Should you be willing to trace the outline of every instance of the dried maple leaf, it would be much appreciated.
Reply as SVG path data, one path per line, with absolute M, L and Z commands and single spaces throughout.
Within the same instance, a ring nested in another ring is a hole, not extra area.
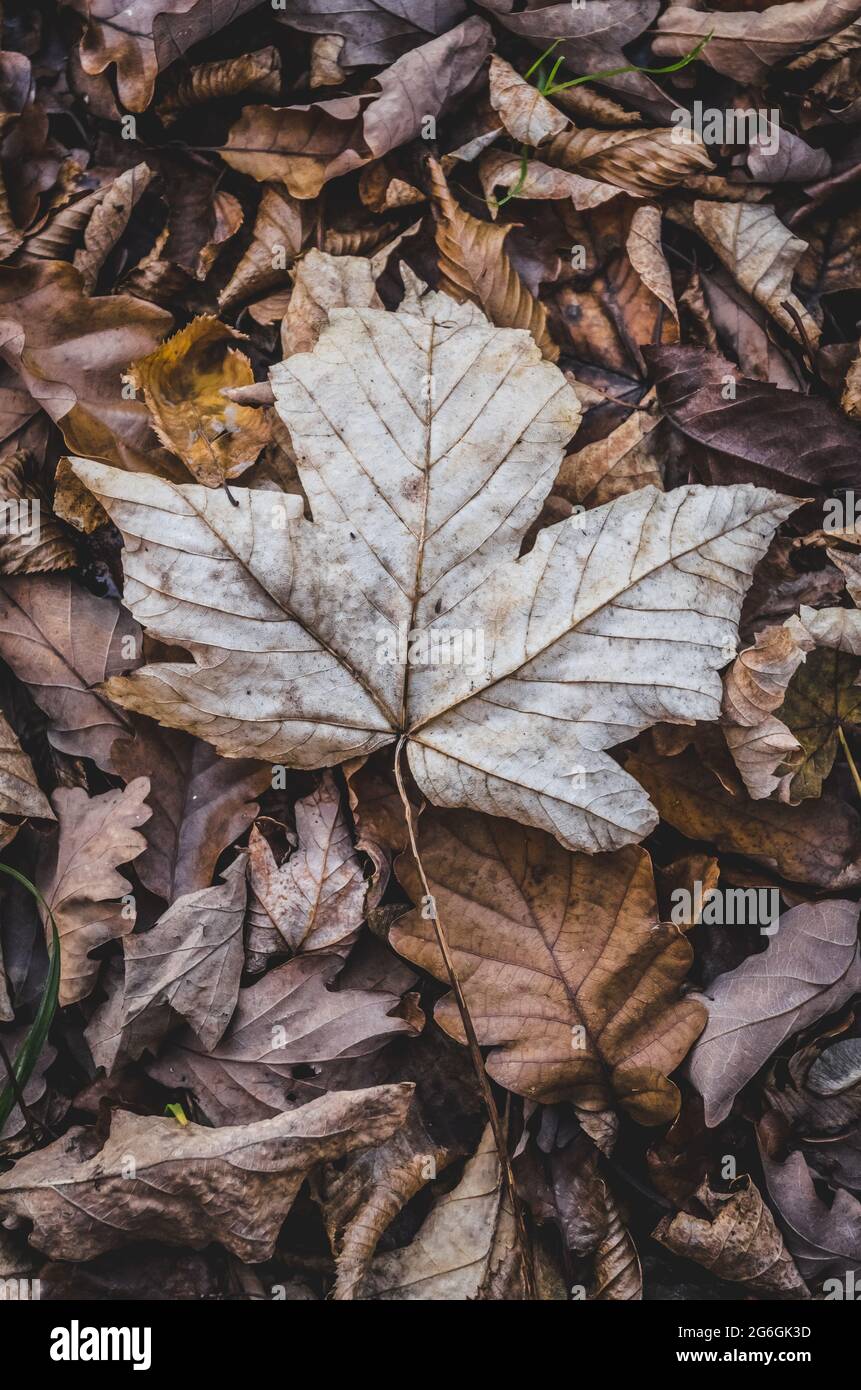
M 213 488 L 250 468 L 268 440 L 269 430 L 265 416 L 260 410 L 235 404 L 222 394 L 222 388 L 239 388 L 254 383 L 251 361 L 234 344 L 245 339 L 212 316 L 200 316 L 161 345 L 155 352 L 132 363 L 126 379 L 143 392 L 155 431 L 164 445 L 178 455 L 196 480 Z
M 487 1062 L 488 1073 L 509 1089 L 542 1103 L 566 1100 L 591 1113 L 620 1105 L 640 1123 L 653 1124 L 673 1118 L 679 1107 L 678 1090 L 667 1077 L 681 1062 L 706 1022 L 704 1008 L 676 994 L 693 959 L 690 945 L 677 928 L 659 923 L 650 856 L 633 846 L 599 858 L 568 854 L 552 837 L 503 822 L 460 813 L 422 818 L 422 859 L 436 910 L 446 924 L 450 948 L 480 1044 L 493 1047 Z M 431 921 L 419 909 L 395 923 L 389 940 L 399 952 L 440 978 L 446 977 Z M 464 1041 L 457 1011 L 451 995 L 438 1005 L 434 1016 L 447 1032 Z M 422 896 L 412 860 L 405 855 L 398 863 L 398 874 L 416 901 Z
M 793 502 L 753 488 L 682 488 L 662 496 L 646 488 L 540 532 L 533 550 L 518 560 L 520 540 L 538 515 L 579 415 L 576 398 L 555 366 L 541 362 L 529 334 L 494 329 L 476 308 L 435 295 L 407 301 L 398 312 L 336 309 L 314 353 L 294 355 L 271 372 L 278 410 L 290 431 L 314 521 L 303 520 L 301 497 L 235 489 L 236 507 L 223 492 L 176 485 L 86 462 L 73 465 L 125 533 L 126 600 L 155 637 L 193 652 L 195 664 L 157 664 L 106 687 L 112 699 L 209 740 L 226 756 L 255 756 L 318 769 L 407 738 L 410 767 L 420 787 L 437 803 L 474 806 L 548 829 L 573 848 L 606 849 L 641 838 L 656 821 L 646 798 L 604 750 L 659 720 L 715 719 L 719 711 L 721 667 L 753 566 Z
M 130 783 L 123 791 L 111 791 L 90 798 L 81 788 L 61 788 L 54 793 L 53 804 L 59 823 L 59 835 L 54 850 L 45 856 L 37 875 L 37 885 L 56 922 L 60 943 L 60 1006 L 68 1005 L 88 996 L 98 977 L 99 962 L 90 958 L 90 952 L 105 942 L 132 932 L 135 920 L 134 901 L 122 902 L 132 887 L 118 871 L 118 866 L 128 863 L 145 848 L 145 840 L 137 828 L 151 815 L 145 800 L 151 783 L 143 776 Z M 45 909 L 40 908 L 49 941 L 52 928 Z
M 313 1166 L 386 1139 L 403 1123 L 414 1088 L 403 1084 L 329 1095 L 302 1108 L 249 1126 L 229 1126 L 214 1130 L 194 1124 L 179 1125 L 175 1119 L 115 1112 L 107 1141 L 97 1154 L 84 1158 L 80 1148 L 91 1132 L 78 1127 L 45 1149 L 24 1157 L 12 1171 L 0 1177 L 0 1211 L 32 1221 L 31 1243 L 55 1259 L 86 1260 L 136 1239 L 201 1249 L 216 1240 L 246 1262 L 259 1262 L 272 1257 L 279 1231 L 301 1185 Z

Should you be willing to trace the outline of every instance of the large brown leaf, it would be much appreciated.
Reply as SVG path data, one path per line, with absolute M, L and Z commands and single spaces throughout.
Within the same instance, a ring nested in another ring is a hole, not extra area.
M 537 1102 L 568 1101 L 595 1113 L 619 1105 L 642 1124 L 661 1123 L 677 1114 L 680 1095 L 668 1075 L 678 1066 L 706 1022 L 703 1006 L 677 996 L 692 959 L 691 947 L 677 928 L 659 924 L 649 855 L 634 847 L 595 857 L 568 854 L 552 837 L 499 821 L 462 814 L 423 816 L 421 823 L 421 855 L 437 910 L 446 927 L 452 954 L 480 1043 L 492 1047 L 487 1070 L 502 1085 Z M 430 917 L 418 910 L 396 922 L 389 939 L 398 951 L 440 978 L 447 978 Z M 451 996 L 436 1008 L 436 1018 L 447 1031 L 463 1041 L 462 1027 Z M 415 868 L 405 854 L 397 871 L 415 900 L 422 901 Z
M 315 1165 L 387 1139 L 402 1123 L 411 1100 L 412 1086 L 394 1085 L 326 1096 L 300 1109 L 247 1126 L 231 1126 L 213 1130 L 194 1124 L 179 1125 L 175 1119 L 115 1112 L 105 1146 L 88 1158 L 85 1145 L 91 1133 L 78 1127 L 47 1148 L 26 1157 L 0 1179 L 0 1211 L 33 1222 L 32 1243 L 55 1259 L 86 1260 L 139 1238 L 201 1250 L 214 1239 L 248 1263 L 270 1259 L 283 1222 L 304 1179 Z
M 143 402 L 123 395 L 122 374 L 132 360 L 151 352 L 171 327 L 171 315 L 132 296 L 87 296 L 79 272 L 65 261 L 45 261 L 13 269 L 0 267 L 0 356 L 20 374 L 31 394 L 61 428 L 72 453 L 105 459 L 124 467 L 152 466 L 144 459 L 155 443 Z

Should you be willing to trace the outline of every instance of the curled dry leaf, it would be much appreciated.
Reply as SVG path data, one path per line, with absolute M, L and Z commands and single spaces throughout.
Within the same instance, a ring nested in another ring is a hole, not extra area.
M 847 1191 L 838 1188 L 830 1204 L 822 1200 L 814 1183 L 814 1175 L 801 1152 L 792 1152 L 783 1160 L 772 1152 L 768 1114 L 758 1127 L 757 1136 L 769 1195 L 775 1207 L 788 1247 L 802 1276 L 813 1286 L 829 1276 L 842 1280 L 851 1270 L 857 1278 L 861 1273 L 861 1203 Z
M 695 1195 L 707 1212 L 707 1220 L 684 1211 L 664 1217 L 653 1232 L 653 1237 L 675 1254 L 695 1261 L 710 1270 L 720 1279 L 739 1283 L 756 1296 L 787 1300 L 808 1300 L 810 1294 L 757 1187 L 748 1176 L 729 1192 L 713 1190 L 706 1179 Z
M 831 900 L 814 904 L 801 904 L 783 916 L 764 953 L 748 956 L 737 969 L 719 977 L 701 999 L 708 1007 L 708 1022 L 689 1059 L 689 1076 L 704 1100 L 706 1123 L 713 1128 L 726 1117 L 737 1094 L 788 1037 L 843 1006 L 861 987 L 861 959 L 858 937 L 858 904 L 849 901 Z
M 285 358 L 297 353 L 313 351 L 326 324 L 331 310 L 337 308 L 383 308 L 377 291 L 373 263 L 366 258 L 343 255 L 334 256 L 318 250 L 311 250 L 302 258 L 297 267 L 291 296 L 282 322 L 281 339 Z
M 568 127 L 569 121 L 533 86 L 525 80 L 503 59 L 494 53 L 490 59 L 489 80 L 490 104 L 499 115 L 508 134 L 519 143 L 534 146 L 545 140 L 558 135 Z
M 179 1125 L 175 1119 L 115 1112 L 106 1144 L 91 1158 L 81 1156 L 87 1130 L 73 1129 L 63 1139 L 22 1159 L 11 1172 L 0 1177 L 0 1211 L 33 1222 L 32 1243 L 54 1259 L 87 1260 L 136 1238 L 201 1249 L 214 1240 L 248 1263 L 270 1259 L 282 1224 L 304 1179 L 314 1166 L 384 1140 L 399 1128 L 409 1108 L 413 1087 L 402 1084 L 329 1095 L 299 1109 L 249 1126 L 228 1126 L 214 1130 L 194 1124 Z M 129 1177 L 128 1154 L 134 1155 L 134 1174 Z
M 523 157 L 499 150 L 489 150 L 480 158 L 479 174 L 492 218 L 499 214 L 495 189 L 502 187 L 520 199 L 555 200 L 570 199 L 577 210 L 589 209 L 618 196 L 621 190 L 610 184 L 598 182 L 575 173 L 552 167 L 535 158 L 524 161 Z M 508 232 L 510 227 L 501 230 Z
M 268 955 L 285 950 L 295 954 L 350 943 L 361 925 L 366 887 L 362 870 L 341 805 L 340 792 L 331 774 L 325 774 L 320 785 L 312 794 L 296 803 L 295 814 L 299 846 L 279 867 L 267 841 L 255 826 L 249 842 L 249 873 L 252 895 L 249 907 L 248 944 L 251 951 Z
M 780 799 L 794 803 L 808 797 L 818 797 L 837 757 L 839 731 L 854 732 L 861 726 L 861 690 L 857 684 L 861 662 L 861 613 L 847 609 L 811 609 L 804 606 L 780 628 L 767 628 L 757 636 L 756 647 L 740 654 L 727 676 L 724 701 L 725 733 L 730 750 L 750 795 L 756 798 L 778 791 Z
M 359 1286 L 357 1298 L 388 1301 L 443 1300 L 480 1301 L 502 1296 L 496 1291 L 510 1282 L 517 1259 L 514 1243 L 514 1222 L 503 1191 L 498 1157 L 489 1125 L 458 1186 L 438 1199 L 410 1245 L 375 1258 Z
M 254 462 L 269 437 L 268 424 L 261 410 L 236 404 L 223 396 L 222 388 L 237 388 L 254 383 L 250 360 L 234 344 L 244 338 L 211 316 L 201 316 L 174 335 L 149 356 L 134 361 L 126 377 L 137 390 L 142 390 L 156 433 L 163 443 L 180 457 L 194 478 L 208 487 L 216 487 L 245 471 Z
M 487 1071 L 505 1087 L 543 1104 L 566 1100 L 591 1113 L 619 1105 L 641 1124 L 653 1124 L 674 1118 L 680 1097 L 669 1077 L 706 1023 L 703 1006 L 677 996 L 692 959 L 691 947 L 677 928 L 659 924 L 650 857 L 634 847 L 596 858 L 567 853 L 549 836 L 472 815 L 426 815 L 421 820 L 421 855 L 437 912 L 446 926 L 450 947 L 479 1041 L 492 1048 Z M 394 924 L 389 941 L 400 953 L 440 978 L 446 977 L 431 921 L 418 910 Z M 437 1022 L 462 1042 L 464 1033 L 452 997 L 436 1008 Z M 398 861 L 398 874 L 415 900 L 422 898 L 414 867 L 406 854 Z
M 319 1198 L 330 1242 L 336 1253 L 337 1276 L 331 1298 L 337 1301 L 351 1300 L 355 1297 L 382 1235 L 405 1205 L 446 1167 L 454 1156 L 431 1139 L 424 1126 L 418 1104 L 414 1100 L 403 1126 L 382 1145 L 358 1153 L 343 1167 L 330 1166 L 324 1171 Z
M 55 819 L 53 811 L 39 786 L 29 757 L 24 753 L 14 732 L 4 715 L 0 712 L 0 816 L 33 817 L 51 820 Z
M 149 780 L 141 776 L 121 791 L 112 791 L 91 797 L 81 788 L 60 788 L 53 794 L 53 804 L 60 828 L 56 844 L 44 857 L 37 874 L 37 886 L 55 920 L 60 942 L 59 1005 L 65 1006 L 88 996 L 96 981 L 100 964 L 89 955 L 96 947 L 132 931 L 135 919 L 134 899 L 129 897 L 131 885 L 117 869 L 133 860 L 146 846 L 138 827 L 151 815 L 145 799 L 149 791 Z M 40 906 L 47 939 L 51 939 L 51 923 L 44 909 Z
M 549 829 L 573 847 L 607 848 L 642 837 L 655 821 L 647 800 L 603 750 L 657 720 L 714 719 L 719 712 L 721 651 L 734 633 L 747 575 L 792 503 L 753 488 L 683 489 L 658 497 L 647 488 L 541 532 L 529 557 L 515 559 L 519 538 L 535 518 L 577 419 L 576 399 L 552 364 L 540 363 L 529 335 L 493 330 L 477 310 L 431 295 L 414 311 L 335 310 L 315 353 L 288 358 L 272 375 L 279 412 L 292 431 L 299 468 L 316 520 L 304 522 L 300 497 L 237 490 L 238 508 L 222 493 L 184 488 L 91 464 L 74 466 L 125 532 L 126 599 L 156 637 L 196 652 L 196 664 L 160 664 L 107 687 L 112 699 L 205 738 L 229 756 L 262 756 L 304 767 L 328 766 L 409 736 L 410 769 L 434 800 L 472 804 Z M 482 634 L 484 650 L 460 666 L 409 661 L 410 642 L 447 642 L 451 629 Z M 306 681 L 307 660 L 285 649 L 286 634 L 303 630 L 304 652 L 327 683 Z M 570 681 L 571 659 L 589 650 L 591 678 L 580 687 Z M 216 593 L 207 577 L 215 558 L 229 583 Z M 154 612 L 147 597 L 155 591 L 180 601 Z M 401 362 L 398 381 L 380 373 L 380 361 Z M 604 698 L 599 721 L 594 711 L 599 660 Z M 440 520 L 421 540 L 421 514 Z M 384 536 L 389 559 L 384 571 L 377 552 Z M 271 546 L 251 545 L 255 532 L 271 537 Z M 282 678 L 272 683 L 275 650 Z M 432 378 L 439 403 L 427 399 Z M 638 681 L 629 679 L 635 651 Z
M 254 295 L 284 283 L 287 263 L 299 256 L 309 231 L 306 203 L 299 202 L 275 183 L 264 187 L 254 224 L 252 240 L 219 297 L 220 308 L 225 310 Z
M 180 77 L 166 93 L 159 104 L 159 113 L 163 115 L 247 92 L 270 97 L 279 95 L 281 84 L 281 63 L 279 51 L 272 45 L 237 58 L 217 60 L 193 66 Z
M 153 174 L 146 164 L 141 164 L 125 171 L 114 180 L 105 194 L 92 209 L 83 234 L 83 246 L 74 254 L 73 263 L 80 274 L 84 291 L 90 295 L 95 290 L 100 271 L 107 257 L 125 231 L 134 207 L 151 182 Z
M 814 46 L 858 17 L 861 7 L 858 0 L 790 0 L 788 3 L 770 4 L 759 13 L 743 7 L 731 12 L 704 11 L 673 2 L 657 21 L 657 32 L 653 46 L 655 54 L 662 59 L 681 57 L 699 41 L 711 35 L 700 55 L 700 60 L 737 81 L 757 85 L 768 79 L 771 67 L 792 57 L 802 49 Z
M 683 131 L 680 139 L 677 127 L 646 130 L 605 131 L 594 129 L 577 129 L 558 134 L 541 146 L 540 155 L 547 163 L 620 188 L 634 196 L 649 196 L 688 181 L 694 175 L 711 172 L 714 167 L 701 138 L 692 131 Z
M 441 166 L 432 159 L 429 164 L 434 205 L 437 212 L 436 240 L 440 258 L 441 288 L 460 302 L 470 301 L 481 306 L 491 321 L 501 327 L 523 328 L 529 330 L 546 358 L 554 362 L 560 353 L 548 332 L 545 308 L 533 296 L 521 280 L 504 249 L 504 243 L 512 228 L 481 221 L 458 206 L 451 194 Z
M 98 75 L 115 63 L 117 88 L 121 102 L 129 111 L 142 112 L 150 105 L 157 75 L 197 42 L 236 20 L 253 8 L 258 0 L 67 0 L 84 17 L 85 27 L 79 49 L 81 65 L 85 74 Z
M 787 333 L 798 339 L 800 322 L 807 342 L 815 346 L 820 336 L 819 326 L 792 290 L 792 276 L 800 257 L 807 248 L 807 243 L 790 232 L 779 219 L 773 208 L 746 203 L 721 203 L 696 200 L 692 210 L 693 223 L 742 288 L 771 315 Z
M 553 490 L 573 503 L 587 508 L 604 504 L 633 490 L 650 485 L 662 490 L 663 484 L 656 434 L 659 416 L 646 410 L 636 410 L 605 438 L 590 444 L 564 457 Z
M 0 541 L 0 574 L 9 575 L 66 570 L 78 563 L 73 535 L 57 516 L 53 507 L 50 489 L 50 470 L 44 468 L 33 454 L 23 450 L 6 455 L 0 462 L 0 514 L 4 519 Z

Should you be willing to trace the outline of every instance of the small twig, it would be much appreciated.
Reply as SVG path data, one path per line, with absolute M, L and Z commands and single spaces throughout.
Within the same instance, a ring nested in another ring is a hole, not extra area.
M 811 370 L 814 370 L 815 358 L 814 350 L 810 342 L 804 323 L 794 305 L 788 300 L 783 300 L 780 305 L 789 315 L 792 319 L 798 332 L 803 347 L 808 360 L 808 364 Z
M 838 737 L 842 746 L 845 756 L 857 790 L 860 798 L 861 796 L 861 776 L 853 758 L 841 725 L 838 724 L 837 729 Z
M 490 1122 L 501 1166 L 503 1181 L 511 1204 L 523 1275 L 524 1292 L 530 1301 L 537 1298 L 531 1248 L 508 1149 L 506 1132 L 488 1078 L 478 1040 L 441 919 L 419 854 L 411 805 L 403 783 L 400 761 L 406 738 L 404 734 L 398 742 L 395 753 L 394 768 L 397 787 L 403 807 L 410 845 L 423 890 L 432 905 L 432 921 L 437 943 L 457 1005 L 473 1064 Z
M 225 479 L 222 484 L 224 490 L 229 500 L 233 506 L 238 507 L 240 505 L 238 501 L 231 492 L 226 479 Z

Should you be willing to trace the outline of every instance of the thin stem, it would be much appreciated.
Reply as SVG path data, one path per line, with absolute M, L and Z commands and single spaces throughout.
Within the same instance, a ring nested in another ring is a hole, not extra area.
M 2 1041 L 0 1039 L 0 1055 L 9 1080 L 15 1100 L 21 1112 L 31 1139 L 36 1147 L 39 1142 L 39 1135 L 33 1118 L 24 1097 L 20 1082 Z
M 856 765 L 841 725 L 838 724 L 837 729 L 838 736 L 858 793 L 861 798 L 861 776 Z
M 512 1210 L 523 1275 L 524 1291 L 528 1300 L 537 1299 L 531 1248 L 509 1154 L 506 1133 L 489 1081 L 479 1043 L 443 925 L 419 854 L 411 805 L 405 790 L 401 772 L 401 754 L 407 737 L 403 735 L 397 744 L 394 761 L 395 778 L 403 809 L 412 854 L 424 893 L 432 906 L 432 921 L 437 943 L 457 1005 L 471 1057 L 491 1126 L 500 1162 L 502 1176 Z

